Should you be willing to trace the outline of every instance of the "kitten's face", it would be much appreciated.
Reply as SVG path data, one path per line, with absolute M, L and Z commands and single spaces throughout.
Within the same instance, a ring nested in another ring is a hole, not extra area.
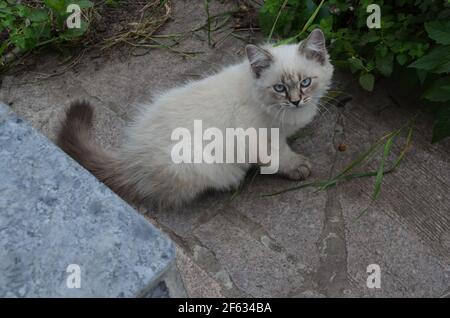
M 311 33 L 309 37 L 298 45 L 286 45 L 262 48 L 250 45 L 245 48 L 254 75 L 256 94 L 265 110 L 274 116 L 287 111 L 295 115 L 315 111 L 317 102 L 326 92 L 331 82 L 333 67 L 329 62 L 329 58 L 325 46 L 325 40 L 321 31 L 317 29 Z

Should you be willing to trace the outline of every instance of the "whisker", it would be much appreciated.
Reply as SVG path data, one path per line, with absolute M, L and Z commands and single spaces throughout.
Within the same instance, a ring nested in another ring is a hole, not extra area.
M 285 117 L 285 116 L 287 112 L 287 108 L 282 109 L 284 110 L 283 112 L 281 124 L 282 128 L 284 127 Z
M 319 103 L 315 104 L 317 105 L 319 110 L 322 110 L 321 114 L 323 118 L 327 118 L 327 115 L 331 115 L 332 113 L 323 105 Z
M 319 102 L 318 105 L 320 105 L 327 113 L 332 114 L 328 107 L 327 106 L 331 105 L 326 103 L 324 104 L 323 105 L 324 101 L 321 102 Z
M 324 118 L 324 114 L 323 110 L 319 107 L 317 107 L 317 109 L 322 118 Z M 317 105 L 315 106 L 319 106 L 321 105 Z

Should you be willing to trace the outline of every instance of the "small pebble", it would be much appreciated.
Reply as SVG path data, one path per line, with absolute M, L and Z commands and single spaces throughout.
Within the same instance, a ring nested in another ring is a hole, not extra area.
M 340 145 L 339 143 L 338 150 L 342 152 L 346 151 L 348 146 L 346 144 L 342 143 Z

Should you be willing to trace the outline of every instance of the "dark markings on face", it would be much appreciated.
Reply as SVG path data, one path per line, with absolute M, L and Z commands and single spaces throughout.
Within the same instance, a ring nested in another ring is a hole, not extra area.
M 283 94 L 286 99 L 293 104 L 297 106 L 300 103 L 305 102 L 309 99 L 311 94 L 308 94 L 308 92 L 312 92 L 316 89 L 317 85 L 316 77 L 311 77 L 311 82 L 310 86 L 306 87 L 301 87 L 301 81 L 306 78 L 300 74 L 290 73 L 284 73 L 281 77 L 281 82 L 286 88 Z

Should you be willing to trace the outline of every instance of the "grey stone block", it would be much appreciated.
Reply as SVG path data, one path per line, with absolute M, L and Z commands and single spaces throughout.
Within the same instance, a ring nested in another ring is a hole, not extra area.
M 15 115 L 4 105 L 0 105 L 0 297 L 132 297 L 150 295 L 164 296 L 169 294 L 165 289 L 161 289 L 161 282 L 166 272 L 174 268 L 175 252 L 173 243 L 126 203 L 48 140 Z M 80 288 L 76 288 L 75 272 L 67 271 L 70 264 L 76 264 L 80 270 Z

